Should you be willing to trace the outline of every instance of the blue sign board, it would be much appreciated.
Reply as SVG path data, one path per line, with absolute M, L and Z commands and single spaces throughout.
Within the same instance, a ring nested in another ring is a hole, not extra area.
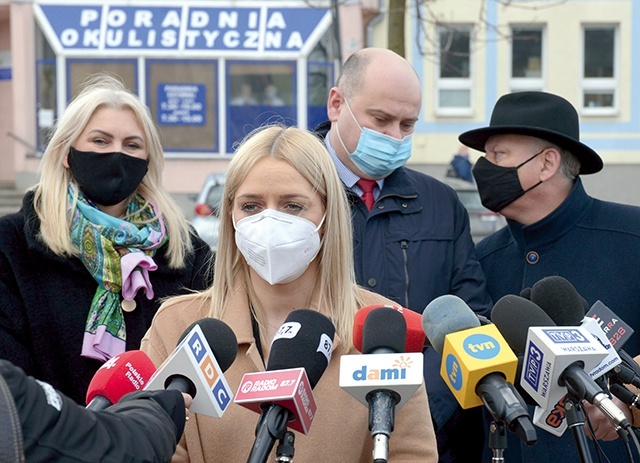
M 206 88 L 205 84 L 181 83 L 160 83 L 157 87 L 158 96 L 157 113 L 157 122 L 161 125 L 205 125 L 206 119 Z
M 163 3 L 142 3 L 138 5 L 105 2 L 98 4 L 56 3 L 42 2 L 36 5 L 36 14 L 46 25 L 45 30 L 49 31 L 49 41 L 55 41 L 60 50 L 87 51 L 125 50 L 130 51 L 201 51 L 266 52 L 275 51 L 300 52 L 323 19 L 328 22 L 330 15 L 328 8 L 295 7 L 258 6 L 219 6 L 220 2 L 185 2 L 179 6 L 167 6 Z

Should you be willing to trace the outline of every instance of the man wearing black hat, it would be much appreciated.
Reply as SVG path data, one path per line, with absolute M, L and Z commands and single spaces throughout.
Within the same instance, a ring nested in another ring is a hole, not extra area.
M 600 155 L 579 141 L 579 124 L 577 112 L 569 102 L 559 96 L 543 92 L 520 92 L 502 96 L 495 105 L 489 127 L 469 131 L 458 136 L 461 143 L 487 154 L 476 162 L 473 172 L 483 204 L 488 208 L 505 216 L 509 224 L 477 244 L 477 256 L 487 277 L 488 290 L 494 302 L 507 294 L 516 294 L 547 276 L 558 275 L 570 281 L 590 305 L 600 300 L 636 330 L 640 332 L 640 208 L 597 200 L 586 194 L 579 176 L 599 172 L 603 166 Z M 505 454 L 505 461 L 516 462 L 556 463 L 581 461 L 572 434 L 569 430 L 560 438 L 538 429 L 538 442 L 529 449 L 514 438 Z M 610 461 L 627 461 L 626 453 L 621 442 L 601 443 Z M 633 355 L 640 353 L 640 336 L 635 334 L 627 342 L 623 349 Z M 595 456 L 595 449 L 591 444 L 591 454 Z

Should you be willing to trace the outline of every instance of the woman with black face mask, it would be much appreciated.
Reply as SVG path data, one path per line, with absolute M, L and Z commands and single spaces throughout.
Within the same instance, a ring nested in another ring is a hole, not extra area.
M 84 403 L 87 387 L 96 370 L 107 360 L 126 350 L 137 349 L 158 307 L 161 298 L 207 287 L 205 268 L 211 256 L 209 248 L 190 228 L 184 216 L 161 183 L 164 161 L 158 133 L 147 108 L 114 77 L 99 75 L 93 77 L 62 114 L 42 158 L 40 182 L 26 194 L 20 212 L 0 218 L 0 350 L 2 356 L 32 375 L 47 382 L 77 402 Z

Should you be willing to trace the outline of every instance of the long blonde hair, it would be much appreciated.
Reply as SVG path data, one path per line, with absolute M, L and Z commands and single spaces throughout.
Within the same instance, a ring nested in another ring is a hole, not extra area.
M 63 166 L 63 161 L 73 143 L 80 135 L 97 109 L 105 106 L 121 110 L 127 109 L 133 112 L 144 134 L 149 160 L 148 171 L 136 191 L 156 205 L 156 212 L 163 216 L 169 235 L 166 253 L 171 267 L 179 268 L 184 266 L 186 254 L 192 250 L 189 226 L 182 212 L 162 184 L 162 173 L 164 166 L 163 152 L 158 132 L 147 107 L 115 77 L 105 74 L 96 74 L 89 79 L 81 92 L 68 106 L 56 125 L 52 136 L 44 153 L 40 167 L 40 182 L 35 186 L 34 206 L 41 223 L 40 238 L 55 254 L 63 256 L 72 256 L 77 254 L 77 249 L 72 245 L 69 230 L 67 195 L 68 185 L 75 181 L 69 170 Z
M 330 156 L 322 142 L 310 132 L 293 127 L 270 125 L 256 130 L 241 143 L 228 168 L 220 214 L 221 220 L 218 249 L 216 257 L 213 286 L 199 294 L 204 299 L 210 299 L 210 316 L 220 318 L 229 310 L 228 302 L 239 281 L 247 290 L 250 301 L 256 298 L 250 283 L 248 265 L 235 244 L 232 214 L 233 205 L 237 191 L 256 162 L 266 157 L 285 161 L 295 168 L 314 188 L 321 199 L 326 213 L 322 245 L 317 257 L 320 271 L 317 285 L 319 296 L 318 307 L 326 309 L 336 328 L 336 333 L 343 342 L 342 347 L 347 348 L 352 345 L 353 320 L 356 312 L 363 304 L 355 279 L 352 255 L 352 233 L 350 213 L 345 192 Z M 261 338 L 265 339 L 265 331 L 260 319 L 263 315 L 256 310 L 256 317 L 261 329 Z

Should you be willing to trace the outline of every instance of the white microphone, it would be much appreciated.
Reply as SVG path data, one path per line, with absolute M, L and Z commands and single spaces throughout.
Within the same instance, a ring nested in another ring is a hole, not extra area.
M 189 411 L 218 418 L 222 416 L 231 402 L 233 394 L 223 374 L 235 359 L 238 350 L 236 337 L 230 327 L 220 320 L 212 318 L 204 318 L 193 323 L 183 334 L 177 346 L 170 356 L 163 362 L 147 384 L 145 390 L 176 389 L 191 395 L 194 399 Z
M 373 462 L 378 463 L 387 462 L 390 435 L 394 428 L 395 411 L 400 409 L 415 392 L 423 381 L 423 354 L 419 352 L 405 352 L 407 327 L 404 314 L 388 307 L 381 307 L 371 310 L 366 316 L 362 330 L 362 353 L 367 355 L 345 355 L 341 356 L 339 383 L 340 387 L 369 408 L 369 427 L 373 440 Z M 422 350 L 422 343 L 417 343 L 417 349 Z M 361 329 L 354 324 L 354 331 Z
M 606 415 L 613 425 L 619 428 L 625 428 L 630 425 L 622 412 L 585 371 L 590 371 L 609 355 L 607 351 L 584 327 L 572 327 L 556 326 L 554 327 L 529 327 L 521 380 L 521 387 L 545 410 L 553 409 L 568 391 L 574 398 L 585 399 L 597 407 Z

